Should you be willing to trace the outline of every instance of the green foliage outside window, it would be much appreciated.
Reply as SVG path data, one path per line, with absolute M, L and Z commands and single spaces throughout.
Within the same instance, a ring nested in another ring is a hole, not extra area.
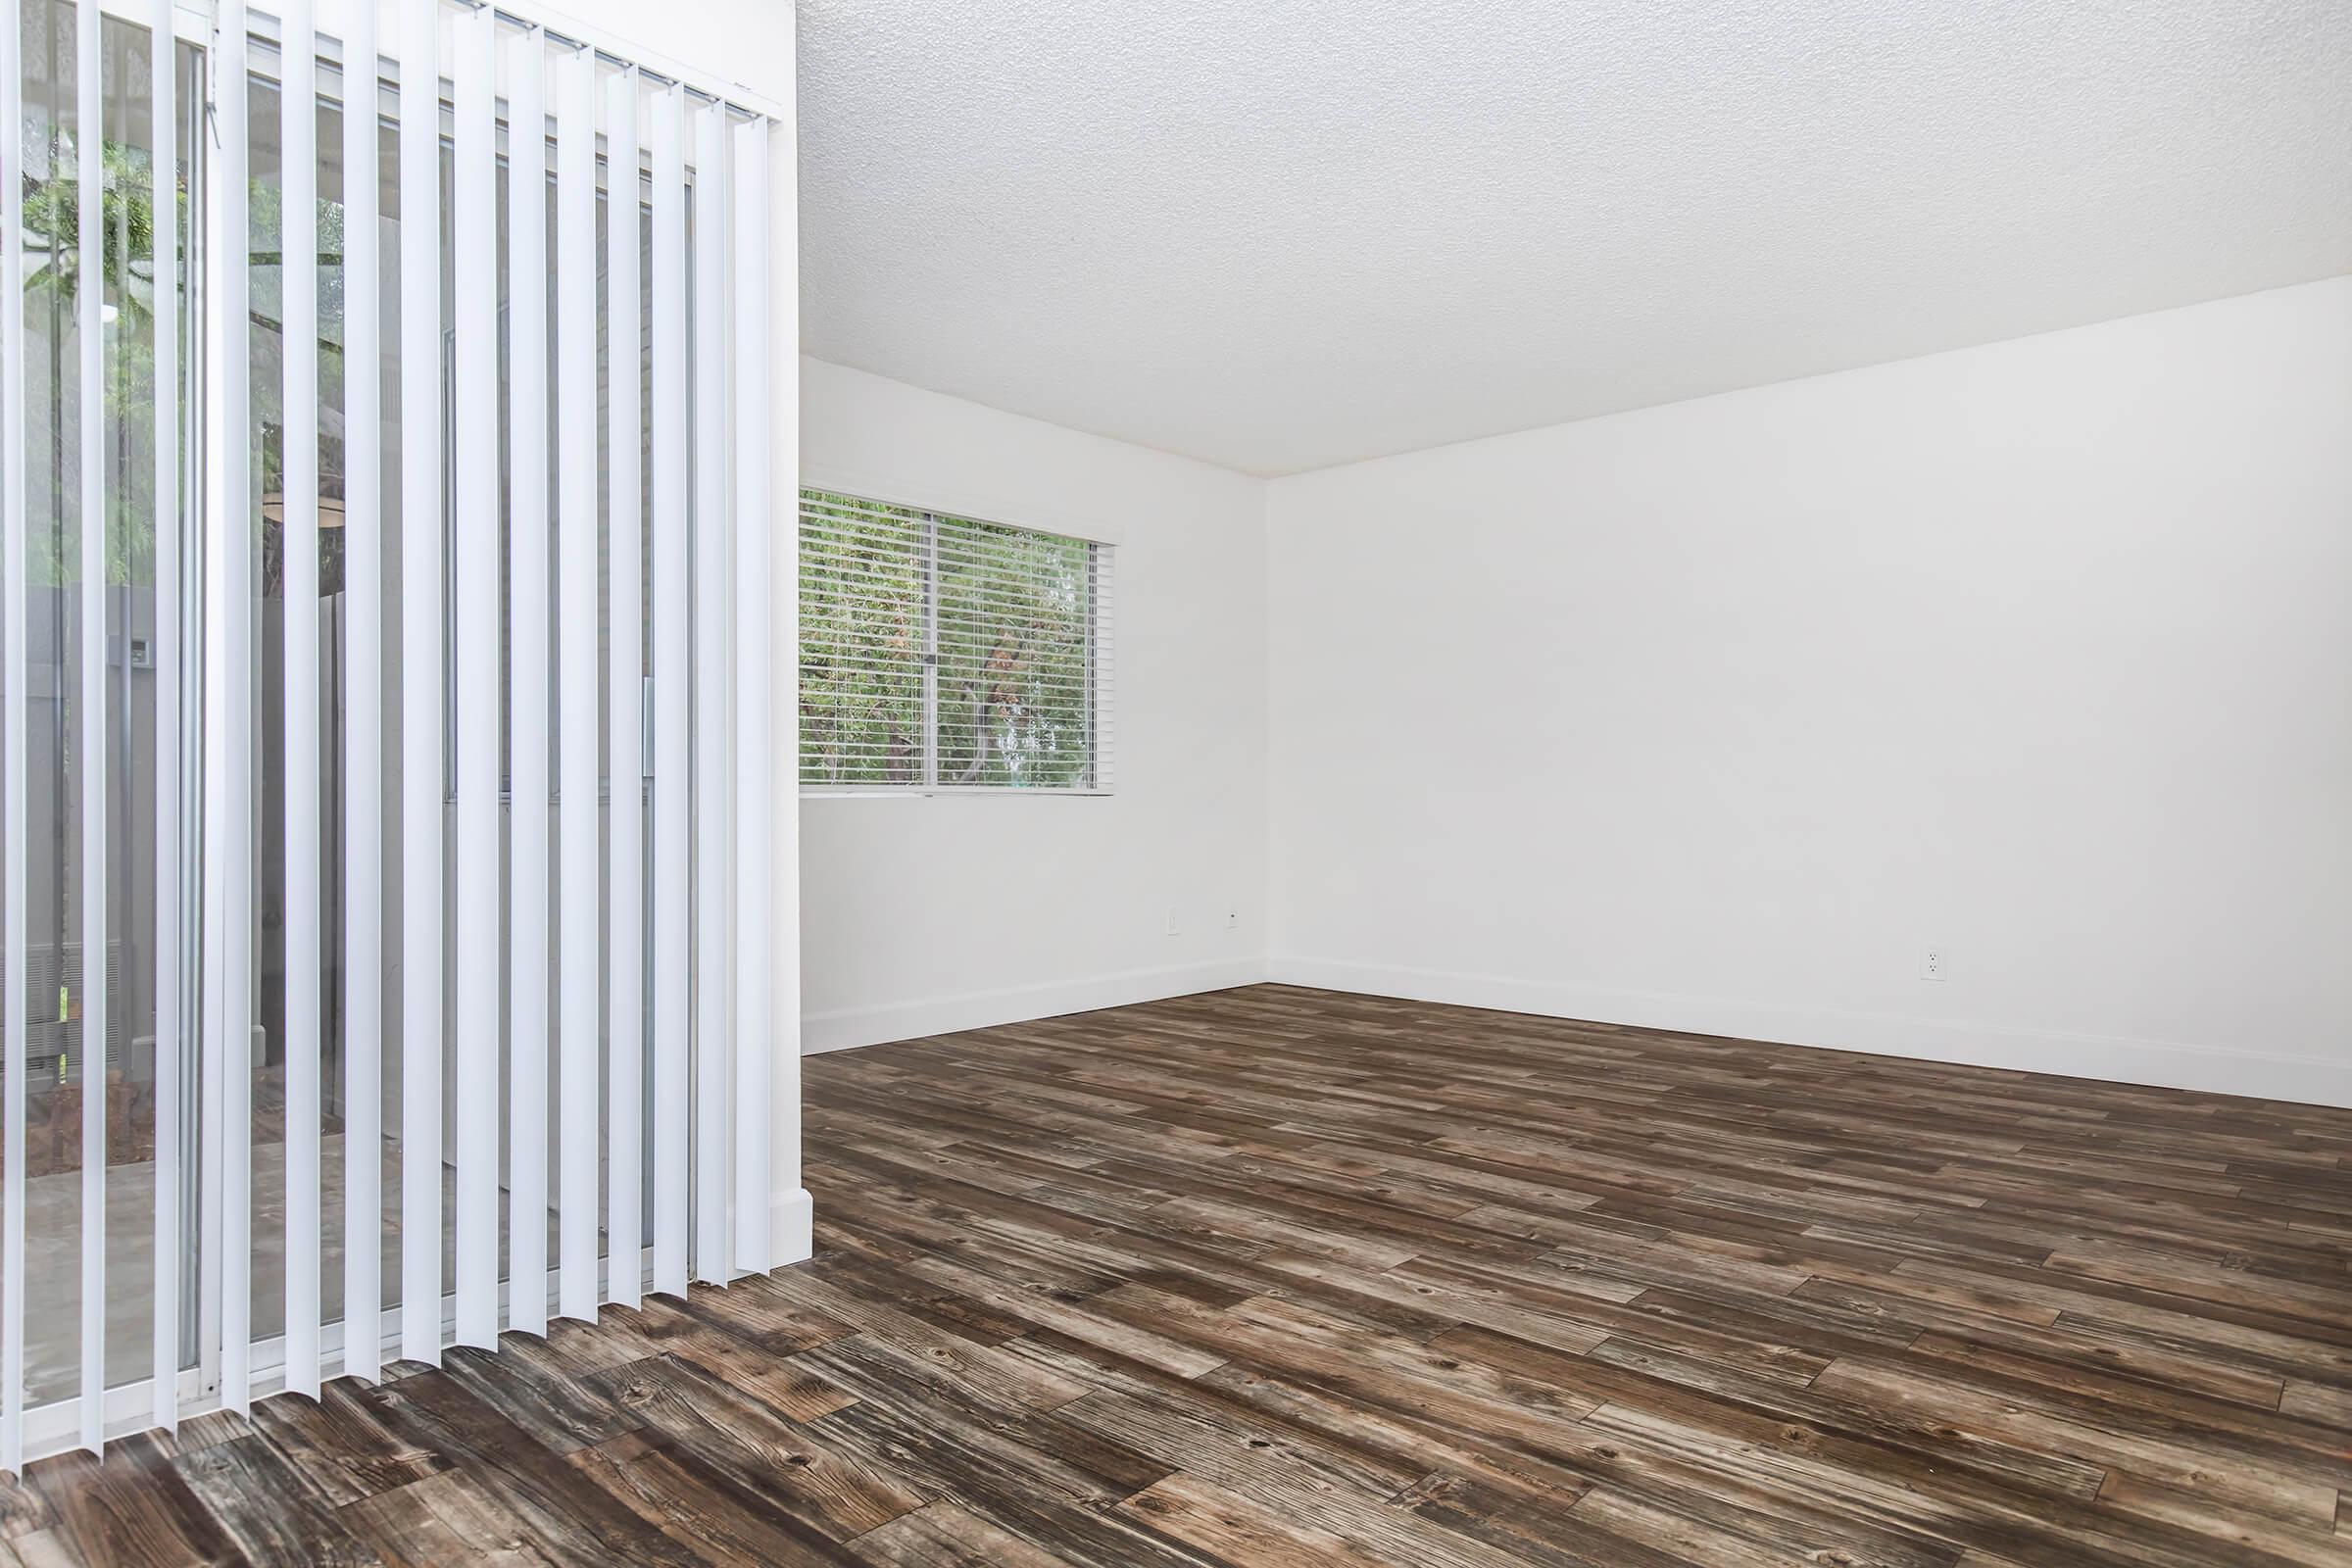
M 55 129 L 48 150 L 46 178 L 27 173 L 24 186 L 27 382 L 25 449 L 45 469 L 28 488 L 29 582 L 36 587 L 80 581 L 80 440 L 78 302 L 82 292 L 77 137 Z M 149 150 L 108 140 L 101 145 L 101 279 L 105 336 L 103 405 L 106 425 L 108 582 L 118 584 L 152 582 L 154 541 L 154 232 Z
M 800 564 L 801 776 L 804 783 L 830 785 L 910 785 L 923 783 L 923 656 L 925 648 L 927 573 L 919 551 L 910 546 L 921 537 L 923 514 L 902 508 L 873 508 L 847 498 L 804 492 L 804 523 Z
M 1097 546 L 1082 540 L 808 490 L 803 494 L 800 628 L 802 782 L 829 786 L 911 786 L 1085 789 L 1098 783 L 1094 685 Z M 925 656 L 934 651 L 931 732 L 926 736 Z

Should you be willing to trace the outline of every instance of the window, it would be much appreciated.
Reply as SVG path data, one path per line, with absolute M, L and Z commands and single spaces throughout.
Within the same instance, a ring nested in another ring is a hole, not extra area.
M 1099 794 L 1110 786 L 1110 545 L 814 489 L 802 491 L 800 580 L 801 780 L 805 789 L 1021 789 Z

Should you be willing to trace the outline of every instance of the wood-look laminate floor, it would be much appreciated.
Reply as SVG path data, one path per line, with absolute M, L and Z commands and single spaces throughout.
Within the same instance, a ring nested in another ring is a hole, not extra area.
M 2352 1112 L 1262 987 L 814 1058 L 807 1064 L 807 1162 L 819 1224 L 813 1264 L 473 1353 L 366 1389 L 350 1383 L 117 1446 L 105 1462 L 59 1457 L 0 1493 L 0 1562 L 113 1564 L 214 1562 L 1242 1565 L 2226 1565 L 2352 1564 Z

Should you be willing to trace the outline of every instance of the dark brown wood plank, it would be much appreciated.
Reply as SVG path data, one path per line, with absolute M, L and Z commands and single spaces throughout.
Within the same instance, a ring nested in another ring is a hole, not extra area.
M 852 1545 L 858 1560 L 875 1568 L 1054 1568 L 1058 1560 L 1044 1550 L 948 1502 L 931 1503 L 858 1538 Z
M 527 1527 L 530 1537 L 558 1560 L 576 1560 L 601 1553 L 648 1563 L 690 1564 L 697 1558 L 564 1463 L 558 1453 L 509 1417 L 481 1403 L 446 1373 L 424 1372 L 369 1390 L 364 1397 L 389 1429 L 408 1441 L 437 1451 Z M 560 1443 L 569 1435 L 552 1416 L 548 1428 Z
M 561 1568 L 570 1561 L 560 1543 L 543 1537 L 493 1495 L 489 1490 L 462 1472 L 449 1471 L 368 1496 L 342 1510 L 343 1521 L 355 1535 L 370 1544 L 393 1568 L 447 1568 L 451 1565 L 480 1565 L 484 1568 Z
M 594 1386 L 685 1454 L 740 1489 L 758 1506 L 805 1525 L 833 1542 L 849 1540 L 918 1506 L 922 1498 L 881 1473 L 812 1440 L 809 1431 L 692 1363 L 665 1355 L 597 1376 Z
M 56 1523 L 55 1516 L 40 1487 L 26 1479 L 0 1472 L 0 1541 L 48 1530 Z
M 447 1460 L 393 1434 L 359 1396 L 361 1385 L 340 1378 L 323 1385 L 318 1401 L 295 1396 L 262 1400 L 253 1408 L 253 1428 L 336 1507 L 410 1484 L 447 1468 Z
M 325 1494 L 273 1446 L 256 1435 L 200 1447 L 173 1459 L 171 1465 L 209 1513 L 255 1568 L 373 1568 L 381 1562 L 379 1554 L 353 1536 L 336 1514 Z
M 191 1492 L 152 1441 L 136 1438 L 113 1445 L 102 1462 L 81 1451 L 60 1455 L 34 1468 L 57 1521 L 50 1534 L 73 1562 L 127 1568 L 168 1568 L 172 1565 L 244 1563 L 246 1559 L 221 1524 Z
M 854 1559 L 825 1534 L 769 1505 L 761 1495 L 723 1473 L 669 1437 L 637 1430 L 567 1455 L 568 1462 L 663 1533 L 691 1547 L 703 1559 L 731 1568 L 790 1568 L 794 1565 L 847 1563 Z

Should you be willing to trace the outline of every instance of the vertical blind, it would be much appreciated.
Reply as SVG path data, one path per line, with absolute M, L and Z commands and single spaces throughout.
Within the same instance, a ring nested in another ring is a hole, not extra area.
M 771 1264 L 768 1062 L 782 991 L 771 956 L 769 650 L 770 494 L 768 116 L 494 7 L 399 0 L 314 11 L 310 0 L 261 14 L 228 0 L 199 28 L 174 1 L 0 0 L 0 1465 L 204 1408 L 471 1344 Z
M 800 780 L 804 788 L 1109 790 L 1112 778 L 1112 546 L 1093 541 L 815 489 L 801 491 L 799 578 Z

